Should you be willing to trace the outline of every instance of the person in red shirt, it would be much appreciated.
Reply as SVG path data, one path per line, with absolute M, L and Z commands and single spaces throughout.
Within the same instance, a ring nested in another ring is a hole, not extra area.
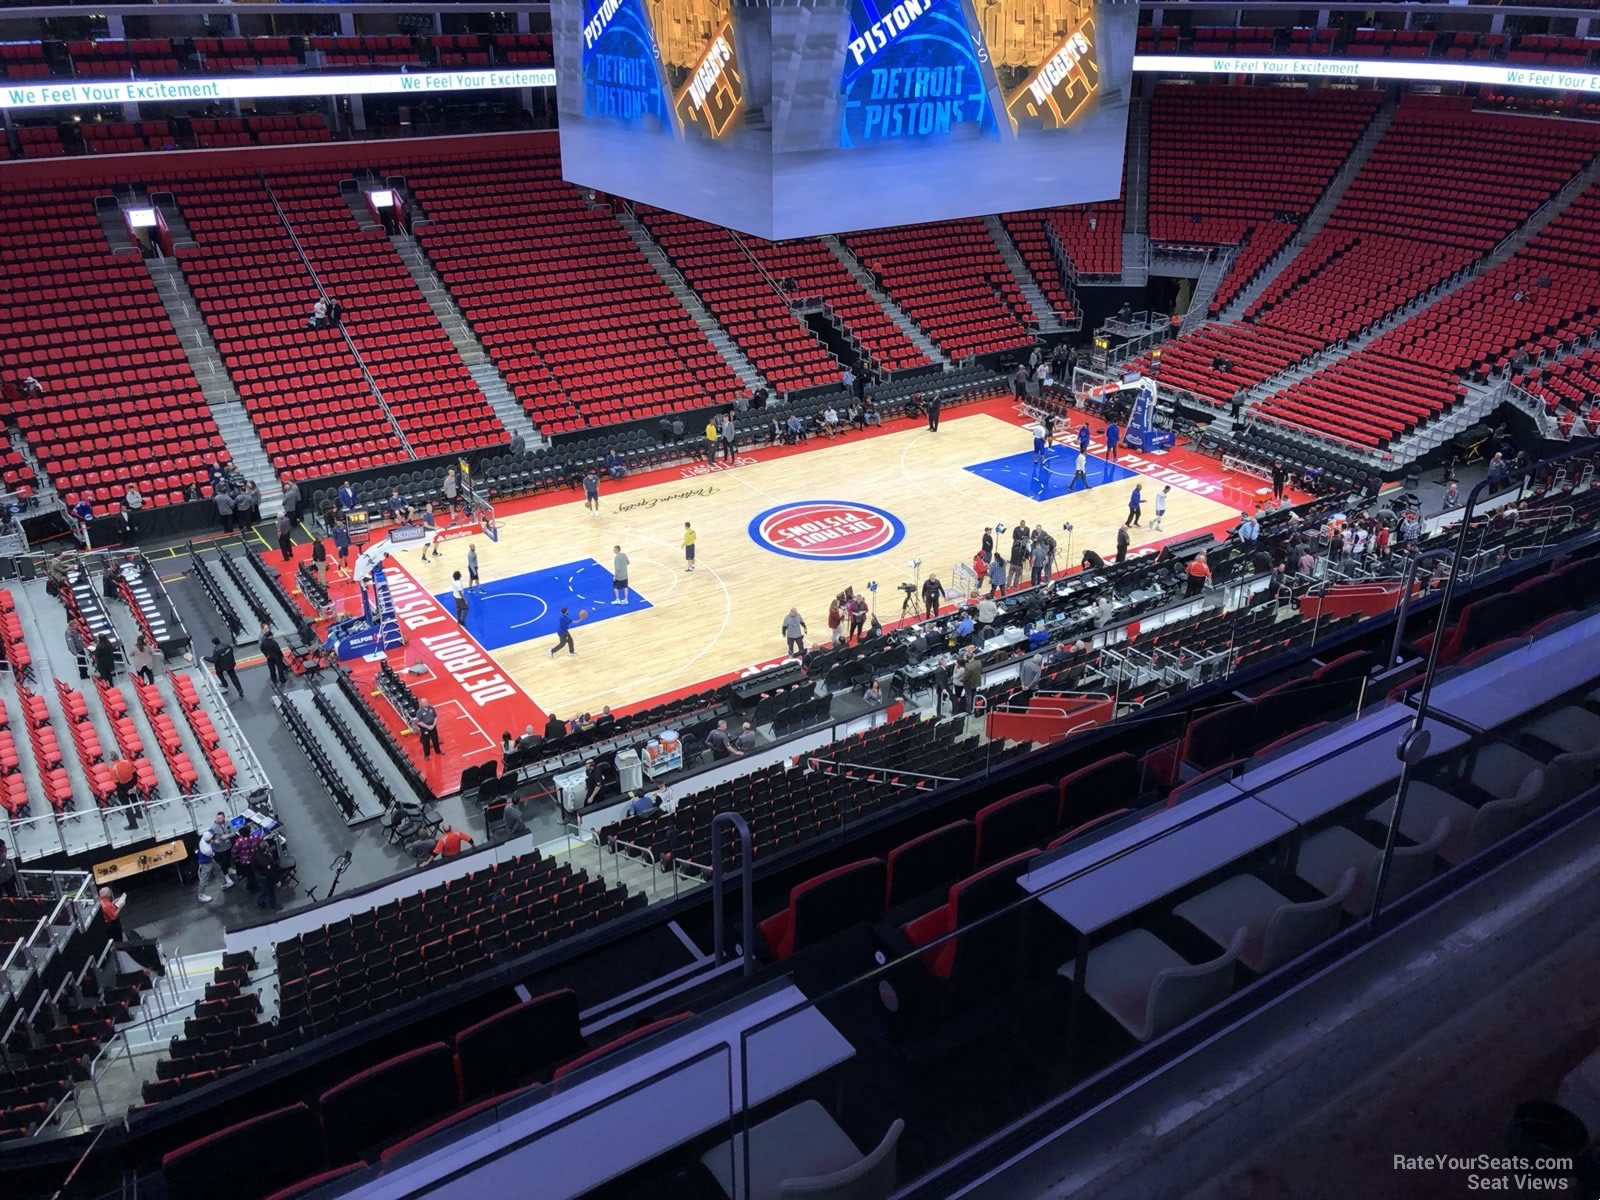
M 431 854 L 421 865 L 426 866 L 445 858 L 453 857 L 460 853 L 463 845 L 475 845 L 474 840 L 466 833 L 455 830 L 447 824 L 442 827 L 439 835 L 433 846 Z
M 1186 597 L 1192 597 L 1200 594 L 1211 577 L 1211 573 L 1205 552 L 1201 552 L 1191 562 L 1186 569 L 1187 580 Z

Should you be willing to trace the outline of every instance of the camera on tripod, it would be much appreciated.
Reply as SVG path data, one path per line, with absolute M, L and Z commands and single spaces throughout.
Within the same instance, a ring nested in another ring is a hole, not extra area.
M 908 594 L 914 594 L 917 590 L 916 584 L 908 582 L 903 582 L 899 584 L 899 589 Z

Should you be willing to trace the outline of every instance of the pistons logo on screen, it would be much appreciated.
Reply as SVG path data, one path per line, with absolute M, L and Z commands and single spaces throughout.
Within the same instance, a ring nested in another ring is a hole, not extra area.
M 903 523 L 892 514 L 875 506 L 837 501 L 810 501 L 781 505 L 758 514 L 749 524 L 750 537 L 760 546 L 776 553 L 791 557 L 819 561 L 840 561 L 861 558 L 881 553 L 898 544 L 906 534 Z

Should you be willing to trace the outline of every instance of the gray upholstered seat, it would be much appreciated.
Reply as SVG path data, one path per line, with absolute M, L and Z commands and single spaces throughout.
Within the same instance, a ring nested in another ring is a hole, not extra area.
M 1497 800 L 1516 796 L 1525 777 L 1542 766 L 1541 761 L 1523 751 L 1505 743 L 1495 742 L 1480 748 L 1474 756 L 1468 778 L 1473 785 Z
M 1523 726 L 1521 731 L 1565 752 L 1580 752 L 1600 748 L 1600 715 L 1578 705 L 1569 705 L 1546 714 Z
M 1219 946 L 1227 946 L 1236 931 L 1243 929 L 1246 936 L 1239 958 L 1251 971 L 1261 975 L 1295 958 L 1337 931 L 1341 906 L 1356 884 L 1357 869 L 1349 868 L 1335 893 L 1318 900 L 1297 904 L 1252 874 L 1231 877 L 1175 907 L 1174 914 L 1195 927 Z
M 1308 837 L 1300 846 L 1296 867 L 1297 876 L 1327 896 L 1339 890 L 1345 872 L 1353 867 L 1357 872 L 1357 884 L 1344 901 L 1345 910 L 1355 916 L 1370 911 L 1375 892 L 1382 849 L 1342 826 L 1333 826 Z M 1421 885 L 1431 876 L 1436 852 L 1450 834 L 1451 822 L 1447 818 L 1439 821 L 1427 840 L 1420 845 L 1396 849 L 1392 859 L 1387 899 L 1392 901 Z
M 1558 755 L 1544 766 L 1545 786 L 1536 804 L 1538 811 L 1542 813 L 1570 800 L 1593 785 L 1600 776 L 1600 747 L 1587 751 Z
M 832 1200 L 886 1200 L 896 1183 L 896 1147 L 905 1123 L 896 1119 L 872 1153 L 863 1155 L 820 1103 L 809 1099 L 758 1124 L 750 1130 L 750 1186 L 734 1190 L 735 1171 L 742 1173 L 744 1149 L 742 1133 L 706 1152 L 700 1160 L 728 1196 L 743 1200 L 797 1200 L 801 1197 Z
M 1441 820 L 1450 821 L 1450 831 L 1438 855 L 1453 867 L 1505 837 L 1537 815 L 1536 803 L 1544 785 L 1545 777 L 1542 768 L 1536 768 L 1523 777 L 1516 795 L 1491 801 L 1477 808 L 1431 784 L 1414 781 L 1409 788 L 1399 830 L 1413 842 L 1424 841 Z M 1387 826 L 1395 804 L 1392 798 L 1368 812 L 1368 819 Z
M 1092 949 L 1088 955 L 1086 993 L 1140 1042 L 1150 1041 L 1227 998 L 1233 988 L 1234 964 L 1248 935 L 1241 927 L 1219 958 L 1193 965 L 1148 930 L 1135 929 Z M 1076 964 L 1069 960 L 1057 972 L 1075 981 Z

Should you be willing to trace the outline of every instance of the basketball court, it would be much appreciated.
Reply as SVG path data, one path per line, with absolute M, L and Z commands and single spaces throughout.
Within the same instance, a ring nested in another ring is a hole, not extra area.
M 1027 418 L 1010 401 L 994 400 L 950 410 L 936 433 L 911 420 L 800 444 L 745 450 L 732 465 L 692 464 L 602 483 L 600 515 L 585 510 L 579 490 L 496 504 L 497 541 L 481 536 L 444 541 L 441 556 L 422 563 L 419 549 L 398 552 L 387 568 L 408 642 L 390 656 L 416 668 L 411 687 L 439 706 L 450 775 L 497 750 L 498 733 L 610 707 L 620 712 L 744 674 L 785 656 L 780 624 L 791 605 L 807 620 L 810 640 L 826 639 L 828 602 L 847 586 L 866 597 L 886 627 L 902 619 L 902 583 L 918 583 L 932 572 L 950 589 L 957 564 L 970 565 L 985 526 L 1042 525 L 1059 540 L 1058 570 L 1075 569 L 1085 548 L 1111 559 L 1134 485 L 1143 487 L 1144 527 L 1130 530 L 1135 554 L 1202 529 L 1227 527 L 1264 493 L 1262 480 L 1227 476 L 1216 461 L 1180 450 L 1160 456 L 1121 451 L 1112 464 L 1098 438 L 1091 443 L 1082 481 L 1075 481 L 1078 453 L 1070 422 L 1036 465 Z M 477 547 L 483 586 L 471 592 L 464 631 L 453 619 L 452 572 L 464 573 L 468 544 Z M 552 655 L 562 606 L 572 614 L 577 655 Z M 611 586 L 615 546 L 629 556 L 629 595 L 619 604 Z M 1164 529 L 1152 532 L 1155 492 L 1171 485 Z M 697 570 L 687 573 L 682 545 L 686 521 L 696 532 Z

